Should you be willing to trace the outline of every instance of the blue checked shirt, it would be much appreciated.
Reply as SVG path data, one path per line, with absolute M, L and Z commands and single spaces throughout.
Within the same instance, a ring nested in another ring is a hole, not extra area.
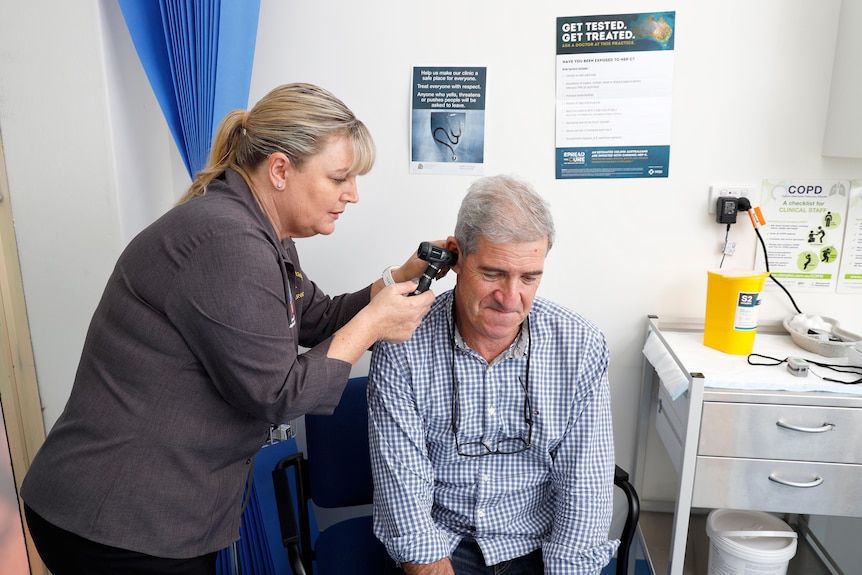
M 546 574 L 598 574 L 611 557 L 618 543 L 607 538 L 612 514 L 614 456 L 609 388 L 607 372 L 609 354 L 603 333 L 581 316 L 543 298 L 536 298 L 523 329 L 510 348 L 489 364 L 477 353 L 467 347 L 452 325 L 452 291 L 440 295 L 411 340 L 400 344 L 376 343 L 369 373 L 369 429 L 374 480 L 374 529 L 396 562 L 427 563 L 448 557 L 464 536 L 475 537 L 489 566 L 542 548 Z M 525 415 L 525 383 L 533 422 L 530 447 L 524 452 L 471 457 L 458 455 L 453 427 L 453 374 L 458 383 L 458 443 L 483 441 L 493 449 L 503 439 L 529 436 Z

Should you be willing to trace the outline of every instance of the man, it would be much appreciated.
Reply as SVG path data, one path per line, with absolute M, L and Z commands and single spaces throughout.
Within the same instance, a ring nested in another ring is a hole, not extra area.
M 404 574 L 599 574 L 618 544 L 607 539 L 612 512 L 614 458 L 608 377 L 608 350 L 603 334 L 580 315 L 535 295 L 543 274 L 545 258 L 554 241 L 554 227 L 548 206 L 528 184 L 506 175 L 479 179 L 470 188 L 459 211 L 454 237 L 448 238 L 446 247 L 458 254 L 456 288 L 439 296 L 411 340 L 400 344 L 377 343 L 372 356 L 369 387 L 371 457 L 375 483 L 374 530 Z

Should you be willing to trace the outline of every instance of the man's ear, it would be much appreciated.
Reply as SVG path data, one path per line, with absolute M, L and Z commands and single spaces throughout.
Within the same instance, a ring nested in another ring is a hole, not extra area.
M 460 249 L 457 239 L 453 236 L 449 236 L 446 241 L 445 247 L 449 250 L 454 252 L 459 256 L 456 262 L 451 268 L 455 273 L 459 273 L 461 268 L 462 259 L 463 255 Z

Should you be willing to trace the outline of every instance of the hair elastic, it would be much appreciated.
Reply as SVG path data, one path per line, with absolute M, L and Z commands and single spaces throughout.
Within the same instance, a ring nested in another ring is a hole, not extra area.
M 247 123 L 249 116 L 250 113 L 247 111 L 245 111 L 241 122 L 242 132 L 242 136 L 246 136 L 247 134 L 247 128 L 246 130 Z

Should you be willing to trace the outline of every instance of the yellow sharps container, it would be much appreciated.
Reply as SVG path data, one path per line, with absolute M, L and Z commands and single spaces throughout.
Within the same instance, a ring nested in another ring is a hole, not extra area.
M 760 296 L 765 278 L 770 274 L 766 272 L 755 272 L 750 270 L 728 269 L 716 269 L 707 271 L 708 276 L 704 333 L 704 345 L 708 346 L 729 354 L 746 355 L 752 352 L 757 327 Z

